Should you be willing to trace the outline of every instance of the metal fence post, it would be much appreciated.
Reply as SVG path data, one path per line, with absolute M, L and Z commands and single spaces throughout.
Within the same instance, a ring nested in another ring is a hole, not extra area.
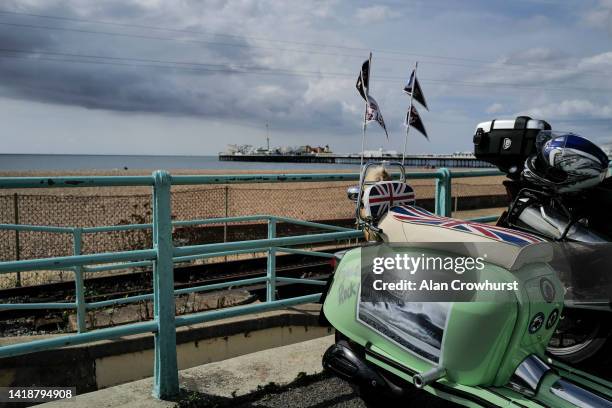
M 436 172 L 439 176 L 436 179 L 435 204 L 435 214 L 443 216 L 450 217 L 452 213 L 452 205 L 451 182 L 451 172 L 446 168 L 441 168 Z
M 224 200 L 225 208 L 224 216 L 225 218 L 229 217 L 229 186 L 226 185 L 224 190 L 225 192 Z M 225 223 L 224 221 L 224 241 L 222 242 L 227 242 L 228 226 L 227 220 Z
M 266 295 L 266 301 L 271 302 L 275 300 L 276 284 L 276 250 L 273 246 L 268 249 L 267 270 Z M 267 235 L 268 239 L 276 238 L 276 220 L 271 217 L 268 221 L 268 233 Z
M 19 212 L 18 193 L 14 193 L 13 199 L 14 215 L 14 224 L 19 225 Z M 15 232 L 15 258 L 17 261 L 20 260 L 20 233 L 17 229 Z M 16 272 L 16 287 L 20 287 L 22 285 L 21 278 L 21 272 Z
M 454 198 L 454 202 L 453 211 L 456 212 L 458 211 L 458 207 L 459 189 L 459 185 L 457 184 L 455 184 L 454 188 L 453 188 L 455 196 Z
M 229 215 L 229 187 L 227 184 L 225 187 L 224 203 L 225 201 L 225 211 L 224 216 L 226 219 Z M 224 221 L 223 238 L 223 243 L 227 242 L 228 238 L 228 225 L 227 220 L 225 223 Z M 227 262 L 228 257 L 226 255 L 224 258 L 224 262 Z
M 87 331 L 86 320 L 86 305 L 84 293 L 84 286 L 83 271 L 81 266 L 74 266 L 75 291 L 76 315 L 78 332 L 83 333 Z M 81 255 L 82 249 L 82 228 L 73 228 L 73 255 Z
M 171 178 L 168 172 L 159 170 L 153 173 L 154 182 L 153 193 L 153 233 L 154 247 L 157 253 L 153 268 L 154 302 L 154 314 L 157 325 L 157 331 L 155 337 L 154 396 L 161 399 L 168 399 L 175 396 L 179 393 L 178 371 L 176 349 L 175 304 L 174 294 L 172 224 L 171 217 Z

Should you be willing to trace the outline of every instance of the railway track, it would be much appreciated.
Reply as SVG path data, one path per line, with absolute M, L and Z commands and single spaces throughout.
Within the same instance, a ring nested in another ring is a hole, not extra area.
M 179 289 L 254 277 L 266 276 L 267 259 L 263 257 L 243 260 L 184 266 L 175 268 L 175 289 Z M 132 273 L 90 278 L 85 280 L 85 297 L 87 302 L 93 302 L 143 294 L 152 293 L 152 270 L 143 270 Z M 12 288 L 0 290 L 0 303 L 74 302 L 75 289 L 73 280 L 40 285 Z M 33 322 L 42 320 L 56 321 L 67 316 L 63 310 L 16 310 L 6 309 L 0 311 L 0 332 L 6 335 L 15 334 L 41 333 Z M 329 276 L 333 268 L 329 259 L 315 258 L 311 256 L 295 255 L 277 255 L 277 277 L 296 277 L 323 278 Z M 286 283 L 276 283 L 280 297 L 319 292 L 321 287 Z M 243 287 L 260 299 L 265 298 L 265 283 Z M 58 327 L 57 329 L 43 330 L 42 333 L 59 332 L 64 330 Z

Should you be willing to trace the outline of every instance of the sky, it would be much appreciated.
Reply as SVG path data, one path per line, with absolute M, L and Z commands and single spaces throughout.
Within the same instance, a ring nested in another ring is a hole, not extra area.
M 267 122 L 272 146 L 329 145 L 334 152 L 359 152 L 364 104 L 355 88 L 356 77 L 370 50 L 373 54 L 370 91 L 379 103 L 389 131 L 389 141 L 376 123 L 368 127 L 366 148 L 402 151 L 405 132 L 403 122 L 410 100 L 401 90 L 417 60 L 418 76 L 430 110 L 417 106 L 429 135 L 429 142 L 414 130 L 409 133 L 408 152 L 414 154 L 471 151 L 473 131 L 479 122 L 525 115 L 551 122 L 553 129 L 576 132 L 601 144 L 612 143 L 612 0 L 463 0 L 369 0 L 229 0 L 4 0 L 0 5 L 0 153 L 117 154 L 208 155 L 225 150 L 227 143 L 265 146 Z

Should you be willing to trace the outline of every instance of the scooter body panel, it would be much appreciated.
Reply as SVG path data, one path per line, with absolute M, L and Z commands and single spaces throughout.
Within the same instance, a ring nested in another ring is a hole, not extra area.
M 444 335 L 439 362 L 435 363 L 414 353 L 361 322 L 357 318 L 361 281 L 361 248 L 346 252 L 337 268 L 323 307 L 327 319 L 342 334 L 363 347 L 369 347 L 371 353 L 366 355 L 366 360 L 410 382 L 414 374 L 424 372 L 439 364 L 446 368 L 447 374 L 444 378 L 425 387 L 431 393 L 466 406 L 518 406 L 546 406 L 540 402 L 505 387 L 510 381 L 518 365 L 528 356 L 535 354 L 546 360 L 544 350 L 555 326 L 546 327 L 546 322 L 535 332 L 529 332 L 535 315 L 543 314 L 546 318 L 555 310 L 560 311 L 563 306 L 563 289 L 548 265 L 540 263 L 525 265 L 520 270 L 511 272 L 495 265 L 487 264 L 479 278 L 500 281 L 519 280 L 520 291 L 510 292 L 508 299 L 491 299 L 486 291 L 478 291 L 473 302 L 454 302 L 450 310 Z M 554 285 L 554 299 L 544 299 L 540 287 L 543 278 Z M 430 249 L 405 248 L 401 250 L 418 253 L 436 254 Z M 552 395 L 557 407 L 573 406 Z M 549 402 L 549 394 L 541 396 Z

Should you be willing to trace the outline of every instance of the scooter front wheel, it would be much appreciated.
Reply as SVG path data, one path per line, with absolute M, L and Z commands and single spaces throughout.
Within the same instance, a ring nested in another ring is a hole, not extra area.
M 551 355 L 564 361 L 572 364 L 582 362 L 599 354 L 600 351 L 605 351 L 612 328 L 609 317 L 592 311 L 583 311 L 566 309 L 564 318 L 560 322 L 548 345 L 547 350 Z

